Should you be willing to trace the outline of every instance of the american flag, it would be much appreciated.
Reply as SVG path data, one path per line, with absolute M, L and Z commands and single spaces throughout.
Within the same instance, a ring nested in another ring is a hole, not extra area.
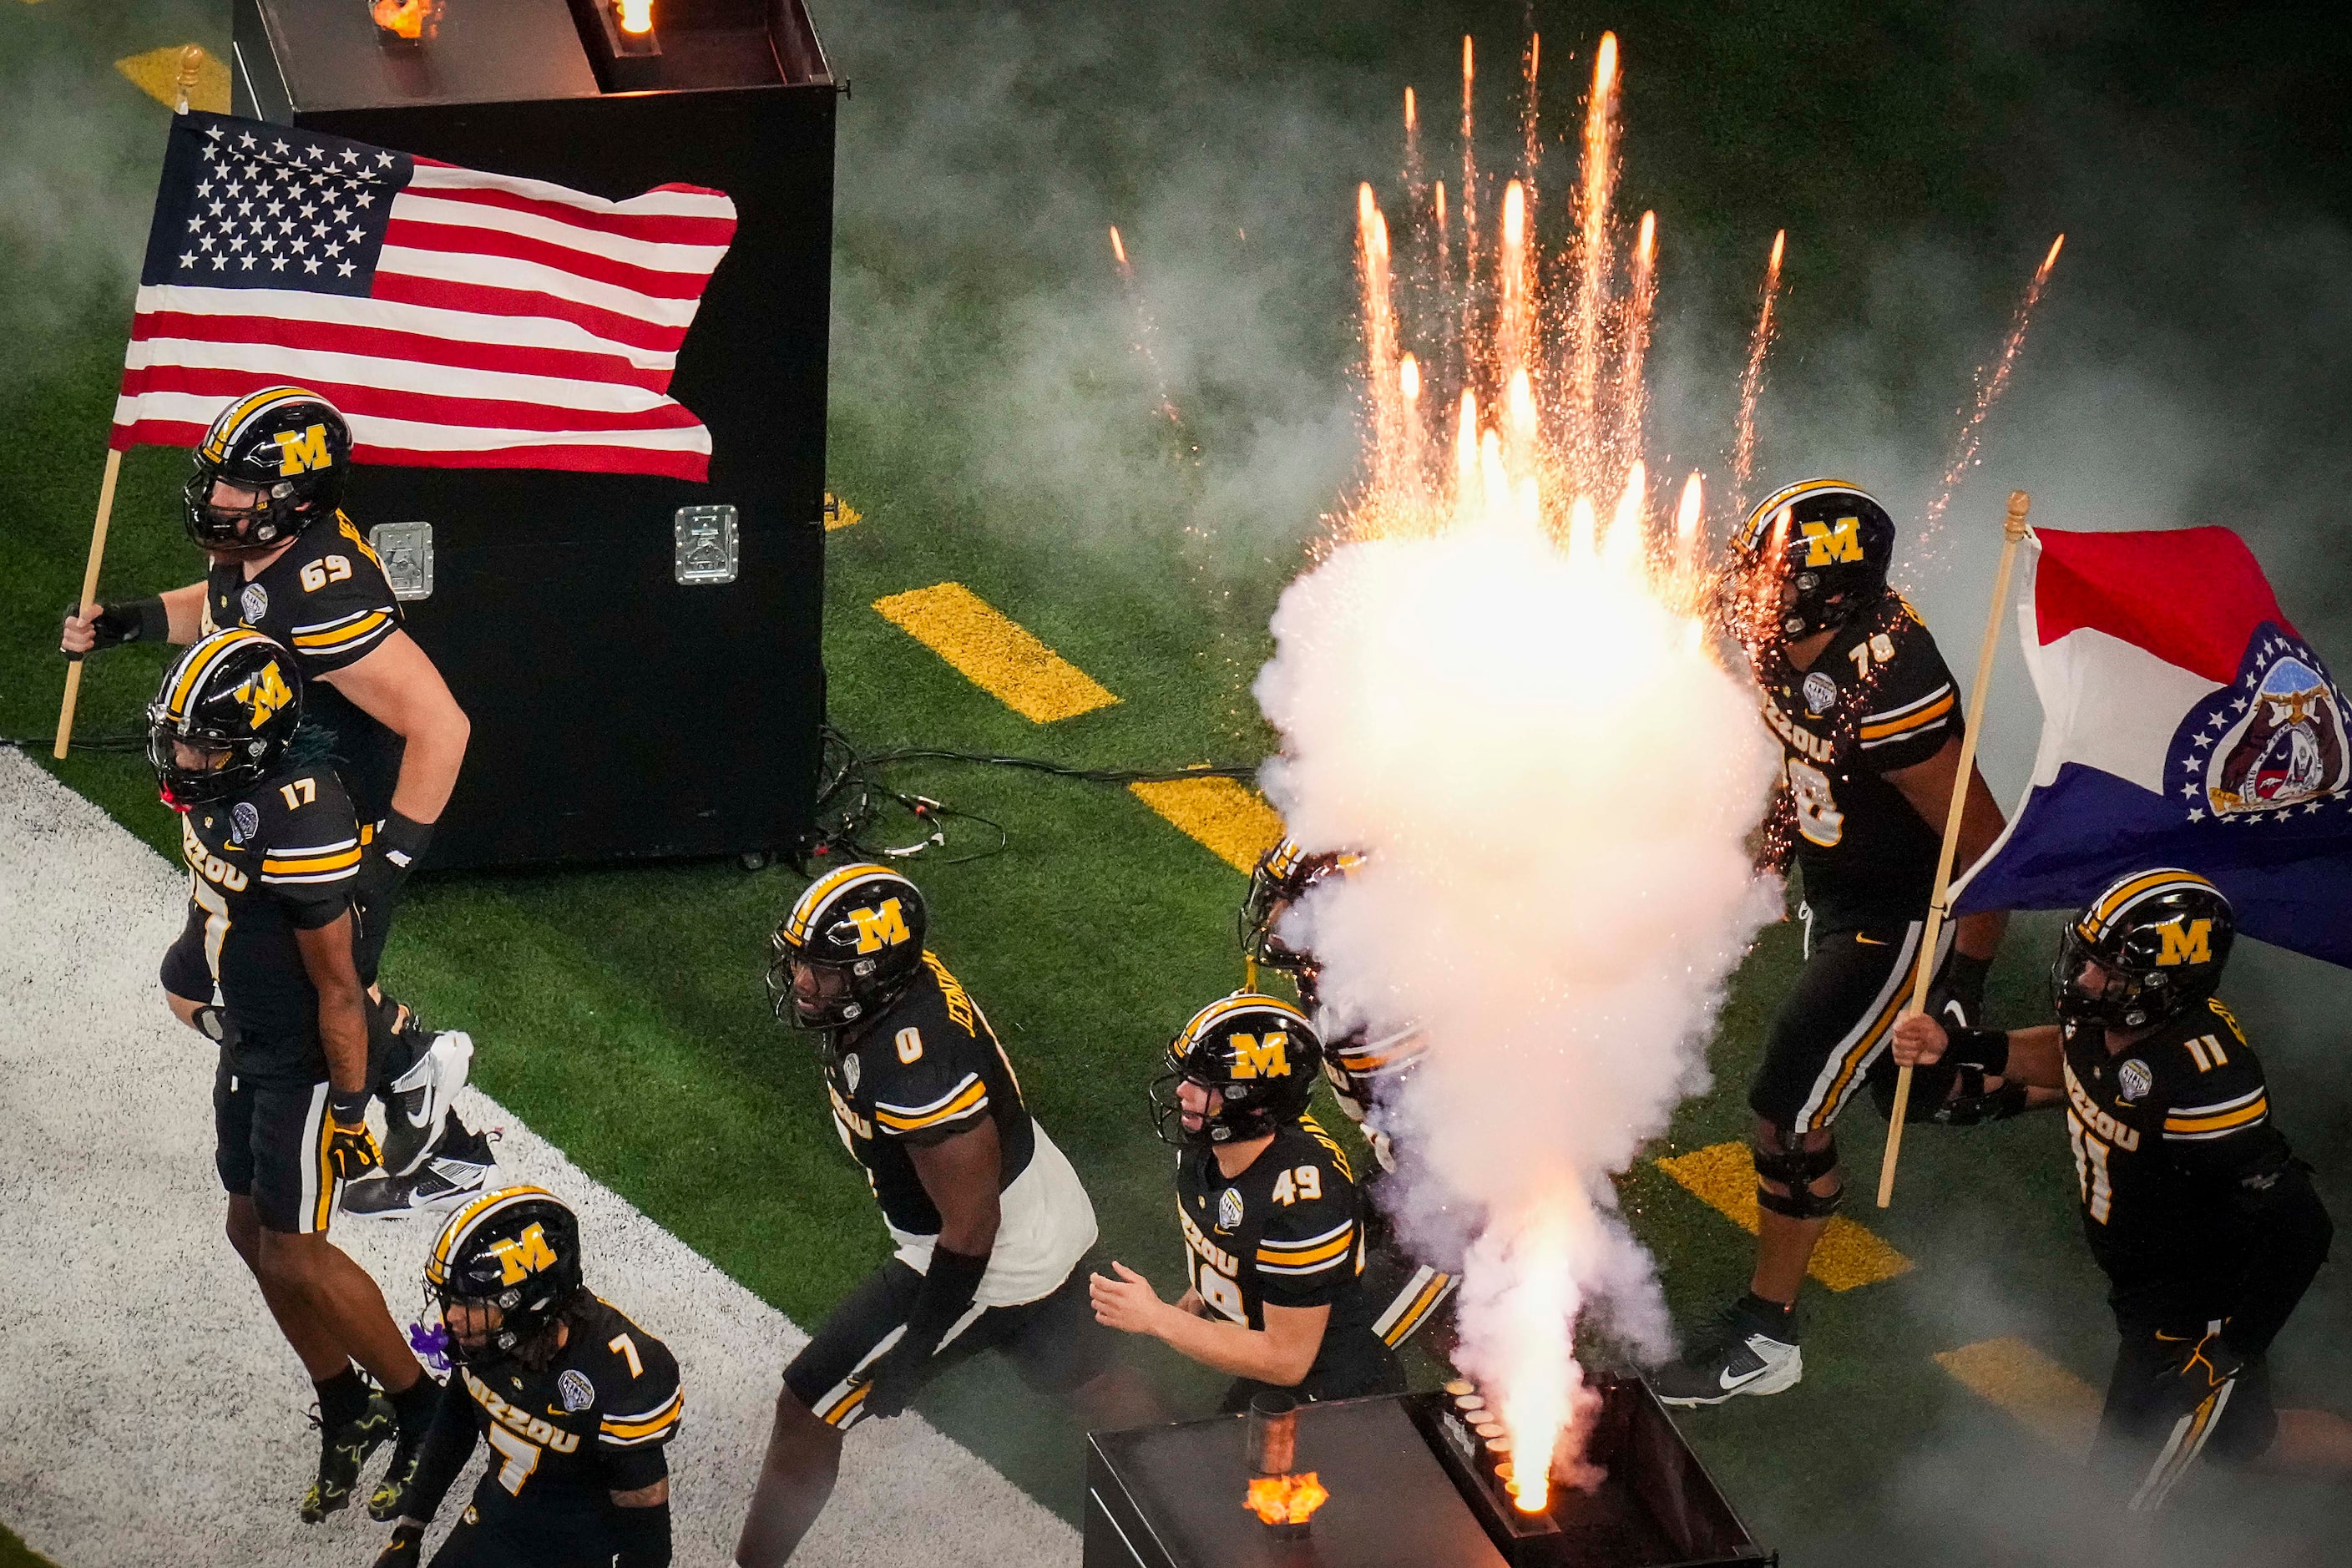
M 711 438 L 695 415 L 666 395 L 678 350 L 736 227 L 735 205 L 722 192 L 671 184 L 617 203 L 538 181 L 482 173 L 311 132 L 199 111 L 174 116 L 141 282 L 110 444 L 195 446 L 216 414 L 237 397 L 275 383 L 294 382 L 327 396 L 349 417 L 358 462 L 401 466 L 551 468 L 707 479 Z

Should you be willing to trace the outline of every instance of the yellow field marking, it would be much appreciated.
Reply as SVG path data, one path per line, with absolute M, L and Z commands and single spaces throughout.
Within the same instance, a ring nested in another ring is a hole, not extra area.
M 1695 1194 L 1752 1234 L 1759 1229 L 1756 1179 L 1750 1151 L 1743 1142 L 1727 1142 L 1657 1161 L 1660 1167 Z M 1859 1224 L 1842 1215 L 1832 1215 L 1808 1265 L 1809 1275 L 1829 1289 L 1841 1291 L 1889 1279 L 1914 1268 L 1913 1262 Z
M 1160 816 L 1246 875 L 1263 854 L 1281 838 L 1284 829 L 1281 818 L 1255 790 L 1236 780 L 1215 776 L 1166 782 L 1132 784 L 1129 790 Z
M 2087 1454 L 2099 1417 L 2102 1401 L 2096 1389 L 2021 1339 L 2006 1337 L 1966 1345 L 1935 1354 L 1935 1359 L 1948 1373 L 1972 1392 L 2004 1410 L 2053 1447 L 2073 1458 Z
M 874 609 L 940 656 L 967 678 L 1034 722 L 1045 724 L 1112 705 L 1119 700 L 1029 632 L 961 584 L 950 582 L 877 600 Z
M 827 491 L 823 509 L 824 527 L 829 531 L 852 526 L 860 521 L 864 515 L 847 503 Z
M 118 59 L 114 64 L 120 73 L 167 108 L 176 108 L 178 73 L 183 46 L 168 46 Z M 207 51 L 203 51 L 189 104 L 194 110 L 226 114 L 230 108 L 230 74 L 226 65 Z

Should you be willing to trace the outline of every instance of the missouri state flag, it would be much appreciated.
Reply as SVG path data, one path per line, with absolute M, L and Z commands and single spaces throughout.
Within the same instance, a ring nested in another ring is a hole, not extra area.
M 2019 609 L 2024 656 L 2045 716 L 2032 782 L 2006 832 L 1957 889 L 1957 910 L 2077 907 L 2116 877 L 2140 867 L 2179 866 L 2206 875 L 2231 900 L 2243 932 L 2280 947 L 2352 967 L 2352 759 L 2346 699 L 2315 651 L 2287 619 L 2247 545 L 2229 529 L 2092 533 L 2039 530 L 2031 593 Z
M 328 397 L 349 419 L 358 461 L 395 466 L 523 468 L 706 479 L 712 445 L 706 426 L 667 393 L 679 350 L 737 226 L 736 206 L 722 192 L 671 184 L 618 202 L 536 180 L 484 173 L 310 131 L 197 111 L 174 116 L 142 269 L 111 444 L 195 446 L 215 416 L 239 397 L 278 383 L 296 383 Z

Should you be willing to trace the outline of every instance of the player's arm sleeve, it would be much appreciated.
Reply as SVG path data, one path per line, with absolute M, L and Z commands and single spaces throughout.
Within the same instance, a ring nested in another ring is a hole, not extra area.
M 351 805 L 331 773 L 321 768 L 319 773 L 288 781 L 287 788 L 297 788 L 299 803 L 273 829 L 260 856 L 258 883 L 286 906 L 289 919 L 300 929 L 316 930 L 331 923 L 350 904 L 362 853 Z M 315 798 L 304 798 L 298 786 L 308 783 Z
M 402 626 L 402 616 L 394 595 L 375 558 L 342 539 L 321 556 L 320 565 L 337 557 L 350 564 L 350 576 L 327 580 L 323 570 L 318 572 L 319 584 L 299 594 L 289 614 L 288 637 L 307 675 L 314 677 L 344 668 L 373 651 Z
M 1334 1169 L 1321 1167 L 1322 1194 L 1276 1208 L 1261 1233 L 1254 1260 L 1261 1299 L 1269 1304 L 1286 1307 L 1312 1307 L 1332 1303 L 1356 1277 L 1360 1246 L 1354 1190 Z
M 2242 1047 L 2228 1067 L 2200 1076 L 2175 1096 L 2164 1117 L 2162 1138 L 2174 1163 L 2200 1180 L 2225 1184 L 2240 1219 L 2243 1264 L 2235 1293 L 2238 1303 L 2223 1331 L 2230 1346 L 2249 1356 L 2264 1354 L 2325 1262 L 2332 1241 L 2333 1223 L 2309 1178 L 2307 1166 L 2294 1157 L 2286 1140 L 2271 1122 L 2266 1084 L 2250 1052 Z
M 886 1040 L 878 1038 L 861 1047 L 867 1055 L 867 1072 L 880 1072 L 873 1093 L 877 1134 L 916 1143 L 936 1143 L 973 1128 L 991 1112 L 987 1080 L 980 1070 L 980 1052 L 988 1047 L 974 1033 L 953 1021 L 943 1009 L 925 1009 Z
M 1865 692 L 1857 723 L 1856 766 L 1883 775 L 1927 761 L 1964 730 L 1964 716 L 1956 683 L 1926 628 L 1906 618 L 1889 637 L 1895 650 L 1894 658 L 1874 665 L 1865 681 Z
M 613 1389 L 601 1406 L 595 1449 L 612 1491 L 639 1490 L 667 1473 L 662 1448 L 678 1433 L 685 1410 L 677 1364 L 666 1345 L 643 1334 L 632 1334 L 642 1371 Z
M 423 1525 L 431 1521 L 446 1494 L 470 1458 L 478 1437 L 473 1402 L 459 1378 L 453 1376 L 443 1391 L 415 1466 L 403 1516 Z

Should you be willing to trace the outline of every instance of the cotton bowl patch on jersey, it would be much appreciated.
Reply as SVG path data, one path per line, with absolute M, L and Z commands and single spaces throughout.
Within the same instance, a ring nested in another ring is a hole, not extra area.
M 232 807 L 231 842 L 241 845 L 249 841 L 259 832 L 259 815 L 257 807 L 249 801 L 237 801 Z
M 2189 775 L 2197 784 L 2180 791 L 2193 819 L 2242 817 L 2294 807 L 2342 791 L 2352 779 L 2352 745 L 2348 745 L 2345 698 L 2308 645 L 2273 622 L 2263 622 L 2249 643 L 2236 681 L 2197 705 L 2175 734 L 2168 760 L 2168 776 Z
M 249 624 L 257 624 L 268 615 L 269 597 L 261 584 L 248 584 L 243 590 L 239 600 L 240 609 L 244 619 Z
M 1223 1231 L 1232 1231 L 1240 1226 L 1244 1216 L 1244 1205 L 1238 1189 L 1228 1187 L 1219 1200 L 1217 1228 Z
M 2122 1065 L 2117 1073 L 2119 1099 L 2126 1101 L 2138 1100 L 2146 1096 L 2153 1087 L 2153 1076 L 2147 1063 L 2135 1058 Z
M 1826 672 L 1815 670 L 1807 674 L 1802 684 L 1803 696 L 1810 714 L 1818 716 L 1827 711 L 1836 703 L 1839 695 L 1837 684 Z
M 842 1063 L 843 1077 L 851 1094 L 856 1093 L 862 1069 L 858 1056 L 853 1052 L 844 1057 Z
M 564 1370 L 558 1381 L 560 1398 L 566 1411 L 573 1413 L 587 1409 L 594 1404 L 596 1395 L 593 1383 L 589 1377 L 575 1368 Z

